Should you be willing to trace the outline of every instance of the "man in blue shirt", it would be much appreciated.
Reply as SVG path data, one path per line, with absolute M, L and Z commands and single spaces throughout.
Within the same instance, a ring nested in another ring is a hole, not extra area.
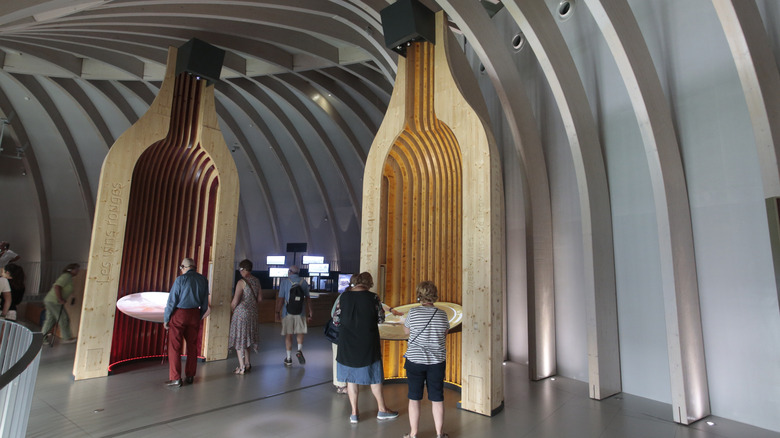
M 168 386 L 177 387 L 182 386 L 181 369 L 181 356 L 183 348 L 182 339 L 186 340 L 187 348 L 187 357 L 185 370 L 187 383 L 193 383 L 196 370 L 198 354 L 198 333 L 201 319 L 208 314 L 209 281 L 195 270 L 195 261 L 190 258 L 185 258 L 179 267 L 182 274 L 175 281 L 170 292 L 164 314 L 164 328 L 169 331 L 168 342 L 169 370 L 169 380 L 164 383 Z
M 292 265 L 288 271 L 288 277 L 282 280 L 280 286 L 276 302 L 275 320 L 282 323 L 282 329 L 281 334 L 285 336 L 286 356 L 283 363 L 288 367 L 292 366 L 292 337 L 294 333 L 297 337 L 298 349 L 296 356 L 300 364 L 305 364 L 305 358 L 302 352 L 303 338 L 307 331 L 307 321 L 311 320 L 313 316 L 308 283 L 299 276 L 299 267 Z M 304 291 L 305 297 L 303 309 L 299 315 L 292 315 L 288 314 L 286 305 L 290 298 L 290 290 L 294 284 L 299 284 Z M 308 313 L 308 319 L 304 316 Z

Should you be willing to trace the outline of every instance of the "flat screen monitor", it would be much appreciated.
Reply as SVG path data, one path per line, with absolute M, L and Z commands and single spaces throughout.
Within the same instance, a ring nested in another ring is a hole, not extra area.
M 319 272 L 310 272 L 309 275 L 309 277 L 317 277 L 323 274 Z
M 313 264 L 320 264 L 324 263 L 324 256 L 314 256 L 304 255 L 302 259 L 302 264 L 306 265 Z
M 274 278 L 278 278 L 287 277 L 288 275 L 288 268 L 286 267 L 270 267 L 269 270 L 269 277 Z
M 340 273 L 338 277 L 338 287 L 337 291 L 340 293 L 344 292 L 347 287 L 349 287 L 349 281 L 351 277 L 354 274 L 345 273 L 347 274 L 341 273 Z
M 271 266 L 276 265 L 284 265 L 285 263 L 285 256 L 281 255 L 283 256 L 267 256 L 267 265 Z
M 325 275 L 329 274 L 329 264 L 325 263 L 313 263 L 308 265 L 309 276 L 313 276 L 315 272 L 318 275 L 326 274 Z

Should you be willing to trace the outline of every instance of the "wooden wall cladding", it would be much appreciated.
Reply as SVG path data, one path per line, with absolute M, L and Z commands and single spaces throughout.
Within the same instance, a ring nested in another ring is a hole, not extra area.
M 461 304 L 462 284 L 461 278 L 462 266 L 461 236 L 462 230 L 462 166 L 459 145 L 451 129 L 438 119 L 433 111 L 433 64 L 434 46 L 428 42 L 411 43 L 407 50 L 406 116 L 404 130 L 398 135 L 387 156 L 383 173 L 382 210 L 385 214 L 383 248 L 380 254 L 380 262 L 385 266 L 384 301 L 392 306 L 415 302 L 415 287 L 422 280 L 432 280 L 439 289 L 439 300 Z M 404 377 L 403 360 L 406 343 L 386 340 L 383 345 L 384 370 L 387 378 Z M 447 339 L 447 381 L 460 385 L 461 379 L 460 357 L 461 353 L 460 333 L 452 333 Z
M 128 294 L 145 291 L 168 291 L 178 273 L 178 265 L 183 257 L 193 257 L 200 273 L 209 276 L 211 289 L 211 314 L 204 322 L 201 351 L 207 360 L 226 359 L 230 312 L 229 304 L 233 281 L 235 242 L 239 195 L 238 178 L 235 163 L 220 131 L 214 103 L 214 87 L 185 74 L 174 77 L 177 49 L 169 48 L 166 75 L 158 94 L 148 111 L 114 143 L 105 160 L 101 171 L 76 354 L 73 371 L 76 380 L 107 376 L 110 363 L 150 355 L 162 354 L 165 340 L 162 324 L 136 320 L 116 311 L 117 299 Z
M 432 49 L 424 43 L 407 51 L 408 58 L 399 58 L 395 87 L 384 119 L 371 146 L 364 172 L 361 238 L 361 271 L 369 271 L 377 281 L 377 291 L 389 305 L 414 303 L 414 287 L 419 279 L 435 280 L 441 292 L 441 299 L 460 303 L 463 307 L 462 331 L 448 338 L 448 380 L 462 383 L 461 408 L 486 415 L 494 415 L 503 404 L 503 306 L 505 259 L 503 189 L 499 153 L 489 127 L 489 116 L 475 79 L 461 50 L 448 30 L 444 13 L 436 13 L 436 43 Z M 403 342 L 385 342 L 384 347 L 386 377 L 401 376 Z
M 130 196 L 126 233 L 123 248 L 123 267 L 119 283 L 118 298 L 137 292 L 169 290 L 178 273 L 178 267 L 183 257 L 191 257 L 196 261 L 198 272 L 207 273 L 213 238 L 213 226 L 219 182 L 213 162 L 196 140 L 198 119 L 191 115 L 199 113 L 201 88 L 196 80 L 188 74 L 180 74 L 176 79 L 171 126 L 168 136 L 150 147 L 140 157 L 133 172 L 133 184 Z M 164 354 L 165 332 L 160 324 L 139 320 L 120 313 L 116 314 L 110 363 L 137 357 Z

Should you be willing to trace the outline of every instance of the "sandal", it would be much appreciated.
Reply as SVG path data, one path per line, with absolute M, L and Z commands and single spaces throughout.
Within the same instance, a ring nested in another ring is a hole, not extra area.
M 347 387 L 345 386 L 337 386 L 336 388 L 336 392 L 339 394 L 346 394 L 347 392 Z
M 244 368 L 238 367 L 234 370 L 233 374 L 241 375 L 245 374 L 246 370 Z
M 249 373 L 251 371 L 252 365 L 250 364 L 245 367 L 245 373 Z

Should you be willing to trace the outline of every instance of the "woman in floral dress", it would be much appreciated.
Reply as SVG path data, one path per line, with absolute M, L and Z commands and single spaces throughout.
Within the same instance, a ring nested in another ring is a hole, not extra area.
M 232 312 L 229 336 L 229 348 L 235 348 L 240 365 L 234 370 L 234 374 L 244 374 L 251 370 L 250 347 L 256 351 L 259 339 L 258 310 L 258 304 L 262 299 L 261 287 L 258 279 L 251 275 L 252 267 L 252 262 L 245 259 L 239 263 L 239 272 L 242 278 L 237 283 L 231 306 Z

